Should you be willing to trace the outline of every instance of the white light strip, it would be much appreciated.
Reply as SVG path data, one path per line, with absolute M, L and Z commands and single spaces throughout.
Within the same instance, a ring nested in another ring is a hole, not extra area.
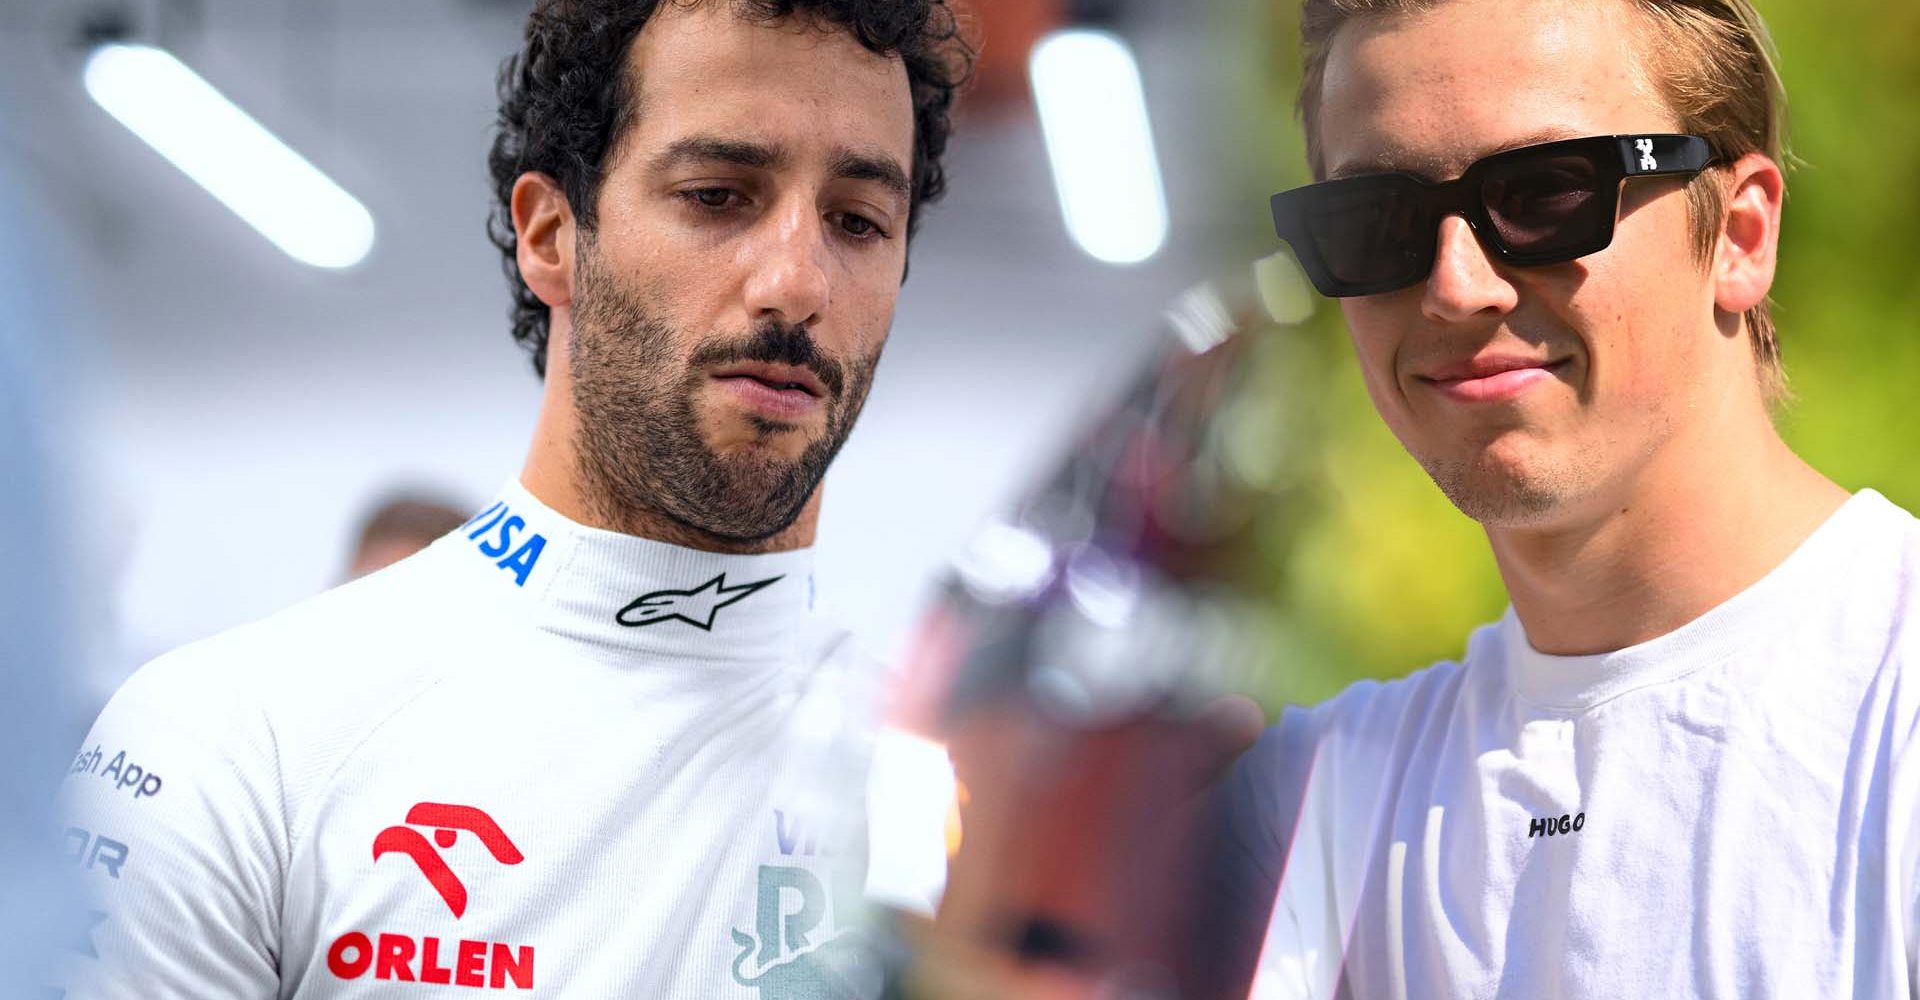
M 106 111 L 286 253 L 303 263 L 324 268 L 346 268 L 364 259 L 374 243 L 374 221 L 367 208 L 175 57 L 159 48 L 114 43 L 96 49 L 85 64 L 84 83 L 89 95 Z
M 1126 42 L 1107 32 L 1073 29 L 1053 33 L 1034 47 L 1029 68 L 1040 119 L 1068 231 L 1078 245 L 1096 259 L 1113 264 L 1136 264 L 1153 256 L 1164 243 L 1168 227 L 1168 211 L 1138 66 Z

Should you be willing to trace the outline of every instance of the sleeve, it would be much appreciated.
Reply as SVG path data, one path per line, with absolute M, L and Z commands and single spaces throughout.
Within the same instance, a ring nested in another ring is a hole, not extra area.
M 155 1000 L 264 1000 L 278 995 L 277 943 L 286 840 L 276 749 L 262 712 L 235 694 L 236 687 L 194 659 L 191 649 L 151 663 L 131 679 L 102 712 L 73 761 L 62 791 L 63 849 L 83 881 L 89 911 L 61 965 L 67 997 Z
M 1224 786 L 1224 827 L 1230 834 L 1224 855 L 1235 865 L 1235 881 L 1221 890 L 1222 903 L 1237 914 L 1242 961 L 1254 971 L 1248 996 L 1257 1000 L 1314 1000 L 1345 995 L 1346 950 L 1371 860 L 1366 832 L 1376 828 L 1382 779 L 1405 765 L 1394 756 L 1392 735 L 1403 722 L 1409 688 L 1359 681 L 1327 703 L 1311 708 L 1289 708 L 1236 765 Z
M 1902 683 L 1903 719 L 1901 749 L 1893 764 L 1887 815 L 1889 826 L 1886 837 L 1889 853 L 1886 865 L 1892 874 L 1888 880 L 1897 885 L 1894 905 L 1900 908 L 1906 963 L 1905 971 L 1909 996 L 1920 997 L 1920 704 L 1919 686 Z M 1920 656 L 1915 656 L 1909 663 L 1920 663 Z
M 1208 931 L 1222 943 L 1222 966 L 1229 971 L 1233 993 L 1246 996 L 1246 983 L 1254 977 L 1256 962 L 1260 963 L 1259 980 L 1265 984 L 1264 997 L 1297 995 L 1272 989 L 1277 981 L 1267 946 L 1277 927 L 1292 925 L 1279 891 L 1318 742 L 1318 716 L 1310 710 L 1288 709 L 1234 765 L 1217 790 L 1214 807 L 1216 848 L 1211 853 L 1209 880 L 1215 926 Z

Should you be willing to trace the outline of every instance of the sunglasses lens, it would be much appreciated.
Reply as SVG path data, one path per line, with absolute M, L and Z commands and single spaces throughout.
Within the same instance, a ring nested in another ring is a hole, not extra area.
M 1619 161 L 1631 136 L 1597 136 L 1558 141 L 1498 153 L 1471 164 L 1458 180 L 1435 184 L 1404 173 L 1368 174 L 1311 185 L 1274 196 L 1275 228 L 1290 242 L 1323 294 L 1334 296 L 1370 295 L 1412 286 L 1425 279 L 1433 267 L 1440 218 L 1455 213 L 1466 216 L 1482 245 L 1506 264 L 1518 266 L 1550 265 L 1602 251 L 1612 239 L 1622 183 L 1632 167 Z M 1699 167 L 1656 170 L 1647 173 L 1696 173 Z M 1693 153 L 1704 159 L 1704 146 Z
M 1345 286 L 1374 288 L 1412 284 L 1426 274 L 1434 233 L 1414 189 L 1404 183 L 1330 184 L 1324 194 L 1302 213 L 1304 230 L 1329 275 Z
M 1520 158 L 1489 166 L 1480 186 L 1482 202 L 1498 239 L 1510 253 L 1575 258 L 1597 250 L 1610 229 L 1616 200 L 1601 179 L 1593 161 L 1585 156 L 1564 154 L 1538 158 Z

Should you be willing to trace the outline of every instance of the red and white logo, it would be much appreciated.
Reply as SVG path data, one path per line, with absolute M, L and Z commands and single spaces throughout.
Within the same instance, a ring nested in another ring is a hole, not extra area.
M 505 865 L 517 865 L 525 858 L 496 822 L 485 811 L 469 806 L 422 802 L 412 807 L 405 818 L 408 824 L 433 828 L 434 840 L 432 844 L 418 831 L 406 825 L 391 826 L 380 832 L 373 841 L 373 855 L 375 862 L 387 853 L 400 853 L 409 856 L 447 904 L 456 919 L 464 915 L 468 899 L 467 889 L 435 848 L 452 848 L 462 830 L 473 833 L 496 859 Z
M 327 968 L 340 979 L 356 979 L 371 973 L 375 979 L 497 989 L 533 989 L 535 948 L 501 943 L 388 933 L 365 933 L 355 930 L 340 935 L 328 950 Z M 515 866 L 524 860 L 523 854 L 491 816 L 472 806 L 422 802 L 409 809 L 405 825 L 388 826 L 374 838 L 372 851 L 375 862 L 387 854 L 403 854 L 412 860 L 458 920 L 463 917 L 468 905 L 468 889 L 439 852 L 458 843 L 462 831 L 473 834 L 499 863 Z M 414 826 L 428 829 L 432 835 L 432 841 Z

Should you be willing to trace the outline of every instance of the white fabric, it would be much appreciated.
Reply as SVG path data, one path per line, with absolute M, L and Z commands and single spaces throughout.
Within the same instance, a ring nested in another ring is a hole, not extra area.
M 86 740 L 65 788 L 72 827 L 114 845 L 84 870 L 104 915 L 90 936 L 97 959 L 73 954 L 64 974 L 70 997 L 216 998 L 449 997 L 499 990 L 563 997 L 734 998 L 808 997 L 825 964 L 841 964 L 864 870 L 861 788 L 866 670 L 847 637 L 814 617 L 810 552 L 725 557 L 583 527 L 560 517 L 515 483 L 486 511 L 418 556 L 273 617 L 180 650 L 144 667 L 113 699 Z M 436 806 L 479 809 L 510 843 L 481 837 L 478 814 Z
M 1441 663 L 1396 683 L 1360 683 L 1318 708 L 1289 711 L 1242 763 L 1229 783 L 1248 849 L 1270 882 L 1285 870 L 1260 965 L 1255 996 L 1385 998 L 1888 998 L 1916 996 L 1916 855 L 1920 850 L 1920 748 L 1920 523 L 1876 493 L 1863 490 L 1767 577 L 1687 626 L 1642 645 L 1599 656 L 1553 657 L 1533 651 L 1513 614 L 1473 634 L 1463 663 Z

